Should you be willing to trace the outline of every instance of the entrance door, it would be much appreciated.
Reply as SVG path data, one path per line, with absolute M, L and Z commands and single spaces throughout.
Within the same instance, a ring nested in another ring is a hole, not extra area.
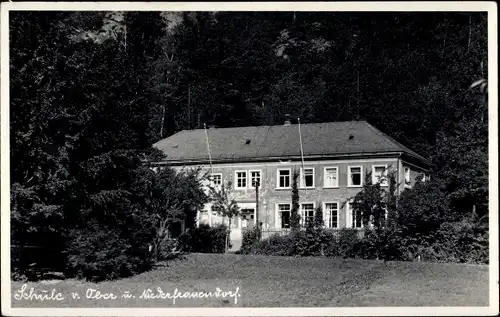
M 231 228 L 231 232 L 230 236 L 232 245 L 231 251 L 236 251 L 241 248 L 243 232 L 254 227 L 255 225 L 255 212 L 256 210 L 255 203 L 238 203 L 240 210 L 240 216 L 234 219 L 234 221 L 238 220 L 239 226 Z
M 246 209 L 241 209 L 241 222 L 242 226 L 241 226 L 243 230 L 247 229 L 251 229 L 254 227 L 255 223 L 255 209 L 251 208 L 244 208 Z

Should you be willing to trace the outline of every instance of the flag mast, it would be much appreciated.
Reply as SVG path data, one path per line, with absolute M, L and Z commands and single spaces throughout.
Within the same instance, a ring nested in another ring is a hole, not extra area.
M 299 135 L 301 154 L 301 161 L 302 167 L 301 176 L 303 184 L 304 184 L 305 192 L 307 195 L 307 190 L 305 182 L 305 176 L 304 163 L 303 146 L 301 133 L 300 122 L 300 118 L 298 118 L 298 125 Z
M 206 140 L 208 153 L 210 165 L 211 172 L 213 175 L 213 168 L 211 155 L 209 143 L 207 129 L 206 130 L 206 125 L 204 122 L 204 128 Z

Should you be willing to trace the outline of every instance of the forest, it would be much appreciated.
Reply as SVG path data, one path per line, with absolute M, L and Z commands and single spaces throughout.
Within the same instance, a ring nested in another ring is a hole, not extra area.
M 364 120 L 433 161 L 432 182 L 446 202 L 446 214 L 456 220 L 471 215 L 485 221 L 488 213 L 488 106 L 487 91 L 488 61 L 487 14 L 460 12 L 112 12 L 20 12 L 10 11 L 10 83 L 11 207 L 13 245 L 24 246 L 36 243 L 61 251 L 68 258 L 74 273 L 83 272 L 81 264 L 93 258 L 103 236 L 108 246 L 127 246 L 115 259 L 141 257 L 155 233 L 159 208 L 171 215 L 174 208 L 191 215 L 208 199 L 196 188 L 201 181 L 196 174 L 178 174 L 166 171 L 159 179 L 141 164 L 144 160 L 159 155 L 150 148 L 153 143 L 182 130 L 202 128 L 203 124 L 227 127 L 282 124 L 287 113 L 305 123 L 335 121 Z M 142 269 L 143 263 L 139 261 L 122 270 L 129 272 Z M 185 184 L 177 188 L 171 184 Z

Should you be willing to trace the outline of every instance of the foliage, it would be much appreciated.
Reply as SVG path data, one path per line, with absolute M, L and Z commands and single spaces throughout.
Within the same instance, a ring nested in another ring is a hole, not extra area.
M 150 186 L 149 199 L 151 214 L 155 216 L 156 234 L 152 244 L 152 251 L 150 255 L 153 259 L 157 258 L 165 241 L 169 239 L 169 230 L 172 225 L 179 224 L 183 220 L 188 227 L 195 222 L 196 210 L 200 210 L 209 199 L 202 189 L 202 178 L 198 169 L 184 170 L 177 172 L 169 168 L 160 168 L 156 173 L 154 178 L 145 186 Z
M 25 272 L 32 261 L 39 263 L 29 268 L 57 268 L 63 260 L 46 261 L 41 257 L 24 261 L 29 248 L 52 249 L 76 257 L 69 268 L 75 275 L 90 276 L 96 267 L 109 271 L 99 278 L 130 274 L 148 266 L 158 254 L 169 227 L 182 219 L 188 226 L 194 224 L 194 213 L 205 200 L 198 175 L 167 170 L 154 174 L 142 163 L 160 158 L 150 150 L 151 144 L 180 130 L 201 127 L 204 122 L 222 127 L 273 124 L 280 124 L 288 112 L 305 123 L 364 119 L 434 162 L 431 181 L 404 192 L 396 207 L 394 182 L 390 181 L 388 195 L 384 196 L 376 185 L 365 187 L 363 193 L 355 199 L 356 209 L 364 210 L 365 221 L 373 218 L 377 235 L 367 234 L 368 251 L 370 244 L 389 245 L 401 238 L 395 257 L 410 259 L 418 254 L 441 261 L 484 261 L 486 228 L 478 229 L 488 216 L 488 131 L 487 82 L 476 78 L 487 78 L 487 15 L 483 13 L 381 13 L 374 15 L 361 12 L 182 12 L 179 25 L 174 27 L 158 12 L 19 12 L 9 14 L 10 53 L 11 223 L 13 273 Z M 99 230 L 109 230 L 114 240 L 109 242 L 95 241 L 107 259 L 98 263 L 86 254 L 94 242 L 91 238 L 77 239 L 78 233 L 91 232 L 103 237 Z M 153 252 L 134 253 L 121 274 L 106 263 L 120 260 L 122 255 L 112 250 L 120 243 L 137 251 L 153 246 Z M 291 229 L 298 231 L 300 222 L 297 180 L 293 175 Z M 387 229 L 382 226 L 382 205 L 388 210 Z M 455 246 L 468 241 L 471 249 Z M 69 245 L 76 238 L 78 245 Z
M 257 242 L 250 245 L 248 245 L 241 249 L 241 254 L 252 254 L 269 255 L 292 256 L 296 255 L 296 249 L 297 243 L 300 239 L 301 232 L 293 235 L 291 234 L 282 236 L 278 234 L 273 235 L 270 237 Z
M 299 200 L 299 196 L 298 181 L 299 173 L 295 170 L 292 177 L 292 196 L 291 198 L 292 202 L 290 218 L 290 226 L 291 230 L 295 232 L 299 230 L 300 230 L 300 222 L 299 207 L 300 209 Z
M 151 262 L 145 260 L 148 251 L 146 246 L 135 246 L 131 245 L 129 240 L 120 232 L 108 227 L 102 228 L 98 223 L 94 223 L 81 230 L 74 230 L 69 236 L 68 247 L 64 250 L 68 260 L 66 272 L 67 276 L 74 276 L 78 278 L 84 278 L 88 280 L 97 281 L 120 278 L 130 276 L 151 268 Z
M 227 236 L 227 226 L 222 224 L 212 227 L 205 224 L 200 224 L 198 227 L 190 228 L 178 238 L 179 249 L 185 252 L 212 253 L 226 253 L 226 242 L 231 248 L 231 243 Z
M 240 214 L 240 210 L 238 205 L 236 201 L 233 196 L 232 189 L 232 182 L 228 182 L 222 184 L 219 189 L 210 185 L 210 193 L 213 204 L 212 206 L 213 210 L 217 210 L 217 213 L 224 218 L 228 217 L 229 221 L 229 225 L 227 230 L 226 245 L 226 252 L 229 248 L 230 240 L 231 223 L 232 219 L 236 217 Z
M 160 58 L 156 51 L 159 33 L 163 33 L 161 24 L 157 23 L 158 13 L 127 13 L 128 38 L 116 36 L 90 37 L 81 36 L 80 32 L 97 32 L 105 25 L 102 13 L 76 13 L 50 12 L 30 13 L 18 12 L 11 15 L 11 95 L 12 163 L 12 220 L 13 258 L 20 258 L 20 251 L 33 247 L 48 250 L 55 248 L 67 257 L 49 263 L 34 259 L 27 263 L 21 261 L 13 262 L 22 266 L 13 270 L 24 271 L 29 264 L 40 269 L 60 270 L 61 263 L 68 261 L 67 272 L 72 275 L 89 278 L 97 273 L 99 279 L 113 278 L 135 273 L 149 266 L 169 224 L 181 219 L 192 222 L 194 212 L 204 200 L 194 176 L 165 171 L 155 174 L 144 163 L 152 153 L 150 147 L 153 137 L 150 123 L 154 116 L 147 83 L 150 58 Z M 112 238 L 107 243 L 104 237 L 109 232 Z M 93 237 L 78 238 L 90 232 Z M 155 245 L 153 252 L 148 252 L 150 245 Z M 93 256 L 88 252 L 97 252 L 99 256 Z M 104 241 L 97 241 L 92 238 L 99 237 Z M 117 252 L 120 244 L 124 251 Z
M 260 235 L 261 233 L 260 228 L 256 227 L 252 228 L 243 232 L 241 250 L 245 250 L 250 248 L 256 243 L 261 240 L 260 239 Z M 245 251 L 241 251 L 241 253 L 245 253 Z
M 296 254 L 302 256 L 316 256 L 324 254 L 325 244 L 325 239 L 326 237 L 324 228 L 323 215 L 323 211 L 320 203 L 319 205 L 315 210 L 314 216 L 314 220 L 307 223 L 306 225 L 305 232 L 300 232 L 297 236 Z

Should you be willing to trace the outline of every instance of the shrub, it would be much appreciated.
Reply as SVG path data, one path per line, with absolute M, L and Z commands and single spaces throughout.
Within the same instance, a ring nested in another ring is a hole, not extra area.
M 474 222 L 470 222 L 468 218 L 458 222 L 446 222 L 442 224 L 436 234 L 436 240 L 431 243 L 427 246 L 421 249 L 421 256 L 426 260 L 438 262 L 473 263 L 488 263 L 488 253 L 489 249 L 488 236 L 488 230 L 480 226 Z
M 339 242 L 338 244 L 339 236 L 339 232 L 336 230 L 324 230 L 323 235 L 323 254 L 328 257 L 335 257 L 339 256 Z
M 241 253 L 245 253 L 244 250 L 250 249 L 253 245 L 259 241 L 259 236 L 260 232 L 259 228 L 255 227 L 254 228 L 247 230 L 243 232 L 242 243 L 241 250 L 240 248 Z
M 268 238 L 250 245 L 243 249 L 241 253 L 246 254 L 272 255 L 283 256 L 291 256 L 296 254 L 296 245 L 298 237 L 301 233 L 297 233 L 293 235 L 280 236 L 278 233 Z
M 146 244 L 143 249 L 136 246 L 132 246 L 128 240 L 121 236 L 119 232 L 110 228 L 102 228 L 99 226 L 95 225 L 83 230 L 75 230 L 70 234 L 69 239 L 65 253 L 68 259 L 65 275 L 95 281 L 106 280 L 127 277 L 144 271 L 152 267 L 152 263 L 148 261 L 148 249 Z
M 339 231 L 338 244 L 338 256 L 346 258 L 356 258 L 360 247 L 360 240 L 357 229 L 343 228 Z
M 158 260 L 169 260 L 171 259 L 176 258 L 180 255 L 179 244 L 177 239 L 165 239 L 160 245 L 159 256 Z
M 306 230 L 295 234 L 296 248 L 296 255 L 303 256 L 318 256 L 324 254 L 325 236 L 324 230 L 322 226 L 322 217 L 321 219 L 322 211 L 320 207 L 315 211 L 314 221 L 308 222 L 306 226 Z
M 228 233 L 228 227 L 222 224 L 212 227 L 202 223 L 199 227 L 189 229 L 178 238 L 179 249 L 185 252 L 212 253 L 225 253 L 225 240 Z M 229 247 L 231 247 L 231 243 L 229 240 Z

